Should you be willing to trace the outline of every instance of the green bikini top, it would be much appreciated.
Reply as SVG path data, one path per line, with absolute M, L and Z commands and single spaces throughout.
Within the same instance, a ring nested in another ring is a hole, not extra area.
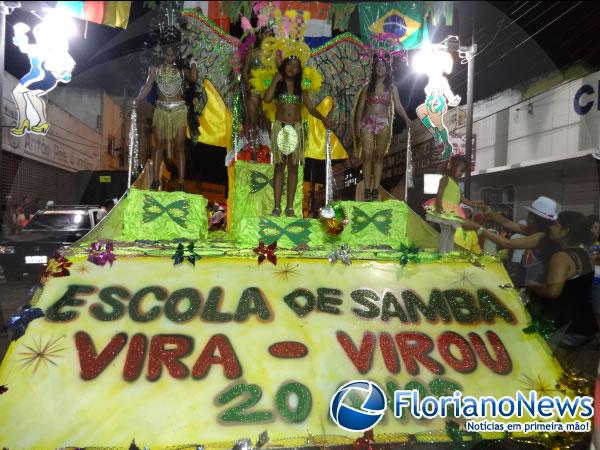
M 301 102 L 301 96 L 295 94 L 283 93 L 278 96 L 278 101 L 279 103 L 290 104 L 300 104 Z

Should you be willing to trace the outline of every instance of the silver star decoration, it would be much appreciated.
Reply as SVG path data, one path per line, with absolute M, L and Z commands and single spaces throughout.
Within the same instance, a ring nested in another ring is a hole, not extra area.
M 348 244 L 344 244 L 338 249 L 334 248 L 328 257 L 329 262 L 334 265 L 339 259 L 343 264 L 347 265 L 351 265 L 350 253 L 350 249 Z

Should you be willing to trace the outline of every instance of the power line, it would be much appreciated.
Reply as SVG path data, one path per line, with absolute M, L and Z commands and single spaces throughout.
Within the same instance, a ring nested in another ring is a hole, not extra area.
M 488 69 L 503 59 L 509 54 L 513 51 L 517 49 L 537 35 L 545 29 L 560 19 L 582 3 L 582 1 L 579 1 L 568 9 L 559 15 L 532 34 L 515 46 L 513 46 L 507 51 L 498 58 L 494 58 L 494 60 L 484 68 L 476 72 L 475 77 Z M 463 80 L 459 85 L 460 86 L 464 85 L 466 81 Z M 544 14 L 543 13 L 537 16 L 536 18 Z

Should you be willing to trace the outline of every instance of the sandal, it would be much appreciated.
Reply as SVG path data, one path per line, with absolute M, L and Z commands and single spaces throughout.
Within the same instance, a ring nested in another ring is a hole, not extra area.
M 287 217 L 296 217 L 295 214 L 294 209 L 292 208 L 286 208 L 285 213 Z
M 379 201 L 379 191 L 378 189 L 375 189 L 371 190 L 371 201 Z
M 364 199 L 363 201 L 367 202 L 371 201 L 371 191 L 369 189 L 365 189 L 364 192 Z
M 155 180 L 157 181 L 153 181 L 150 186 L 150 190 L 154 191 L 158 191 L 160 187 L 160 181 Z
M 281 209 L 279 208 L 274 208 L 271 214 L 274 217 L 279 217 L 281 214 Z

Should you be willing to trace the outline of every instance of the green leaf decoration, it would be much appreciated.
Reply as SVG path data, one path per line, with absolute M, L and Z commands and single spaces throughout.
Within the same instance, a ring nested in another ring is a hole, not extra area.
M 369 215 L 359 208 L 353 207 L 352 229 L 352 233 L 358 233 L 365 229 L 372 223 L 378 231 L 384 235 L 388 235 L 392 224 L 392 210 L 390 209 L 381 210 L 377 212 L 372 216 Z
M 271 179 L 261 172 L 256 171 L 252 170 L 250 173 L 250 182 L 251 194 L 255 194 L 259 192 L 266 187 L 272 185 L 272 179 Z
M 283 227 L 269 219 L 265 218 L 260 218 L 260 240 L 268 244 L 280 240 L 285 237 L 286 237 L 296 246 L 304 244 L 308 244 L 310 236 L 310 221 L 303 219 L 299 219 L 290 223 Z
M 144 195 L 143 222 L 146 223 L 154 221 L 166 213 L 171 220 L 183 228 L 186 228 L 186 221 L 190 207 L 188 199 L 183 199 L 177 200 L 165 206 L 160 203 L 154 198 L 148 195 Z

